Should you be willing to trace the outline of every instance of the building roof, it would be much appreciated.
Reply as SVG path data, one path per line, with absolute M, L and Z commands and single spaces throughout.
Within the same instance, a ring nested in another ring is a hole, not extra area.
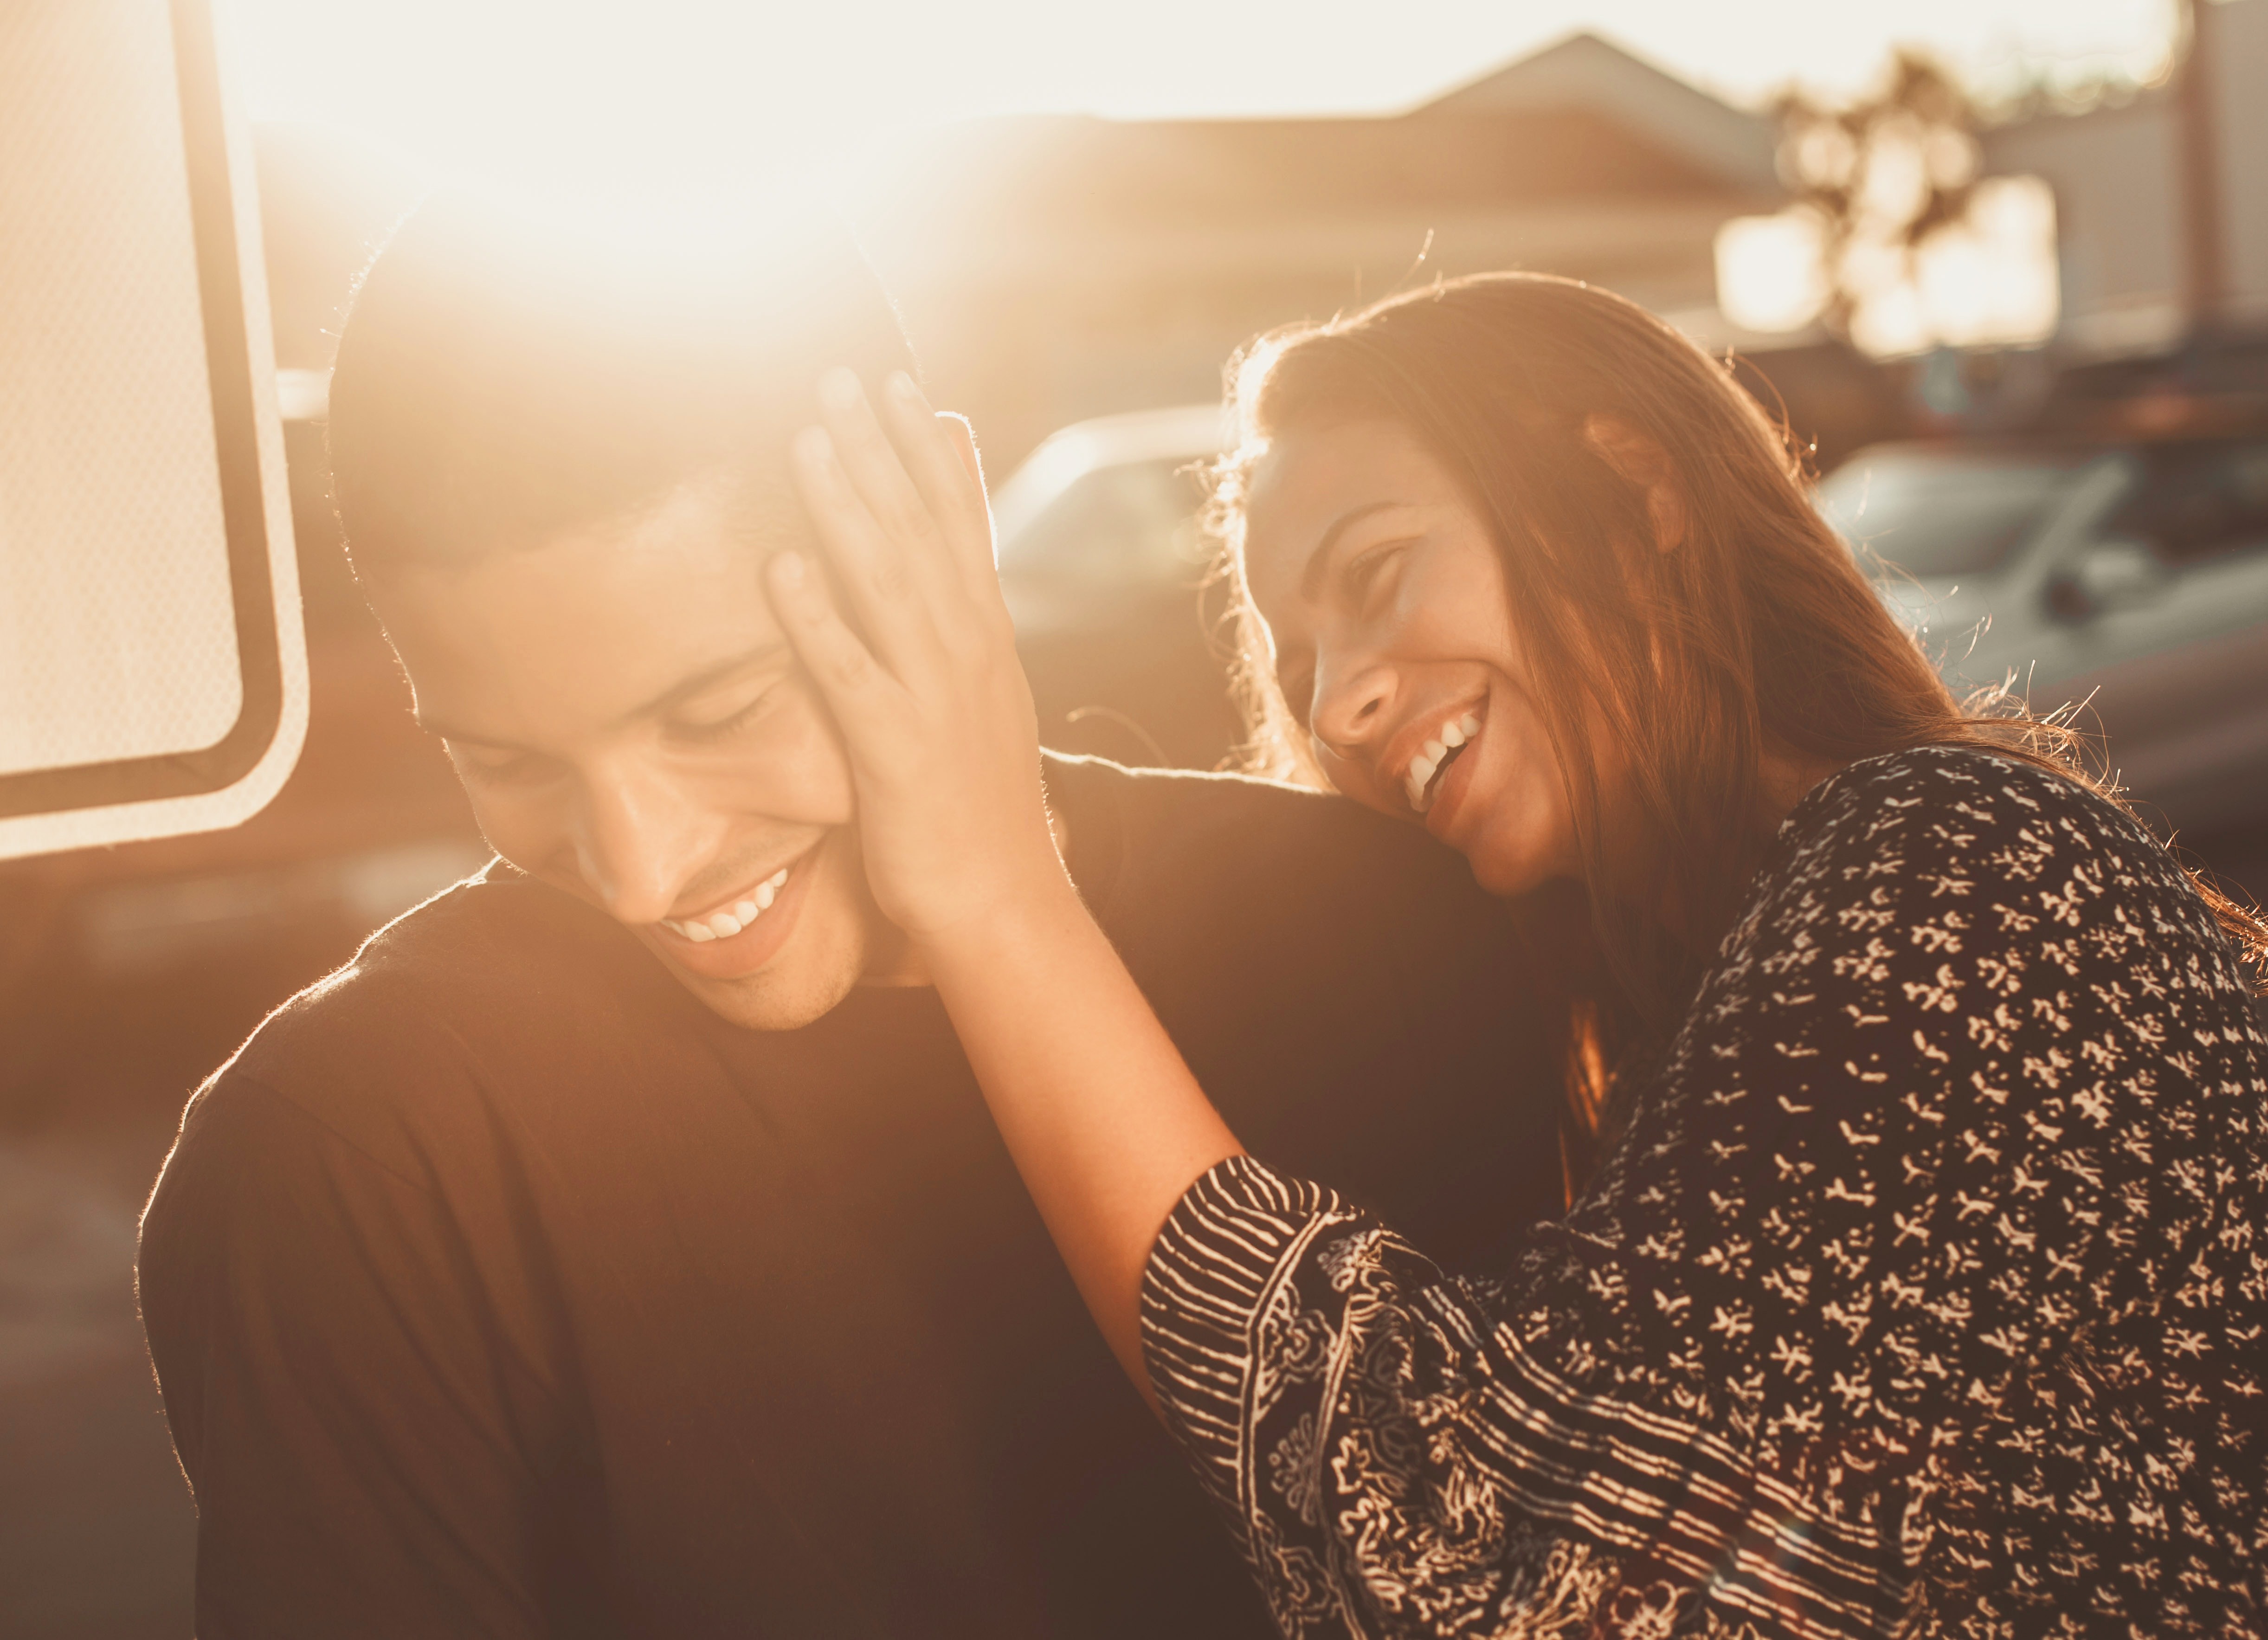
M 976 121 L 916 136 L 886 161 L 901 208 L 949 216 L 968 227 L 1027 225 L 1051 233 L 1270 222 L 1353 220 L 1388 214 L 1441 215 L 1616 202 L 1708 202 L 1725 211 L 1771 208 L 1781 196 L 1770 120 L 1728 106 L 1593 35 L 1578 34 L 1403 115 L 1336 118 L 1121 121 L 1086 116 L 1012 116 Z
M 1616 122 L 1710 172 L 1735 189 L 1777 191 L 1774 124 L 1764 115 L 1734 107 L 1594 33 L 1580 31 L 1422 106 L 1418 116 L 1585 110 Z
M 1607 112 L 1572 102 L 1554 107 L 1432 111 L 1399 117 L 1300 120 L 1114 122 L 1086 117 L 1021 118 L 924 143 L 924 168 L 954 198 L 955 210 L 1071 225 L 1247 218 L 1256 211 L 1277 218 L 1394 210 L 1448 211 L 1562 201 L 1706 196 L 1749 200 L 1759 192 L 1709 162 Z

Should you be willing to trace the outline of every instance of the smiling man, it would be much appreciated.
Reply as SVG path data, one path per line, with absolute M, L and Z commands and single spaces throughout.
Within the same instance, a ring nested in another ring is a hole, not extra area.
M 372 938 L 350 965 L 282 1008 L 194 1098 L 143 1226 L 142 1302 L 170 1422 L 198 1504 L 200 1636 L 1263 1636 L 1271 1631 L 1233 1554 L 1095 1333 L 1010 1166 L 944 1012 L 867 895 L 847 763 L 760 589 L 767 553 L 810 538 L 788 484 L 785 449 L 824 366 L 844 361 L 871 378 L 912 362 L 887 299 L 839 230 L 784 212 L 761 255 L 704 261 L 430 206 L 377 259 L 345 329 L 332 397 L 336 497 L 358 574 L 499 860 Z M 1346 1184 L 1454 1258 L 1557 1206 L 1558 1047 L 1510 921 L 1424 833 L 1324 795 L 1222 776 L 1141 774 L 1068 758 L 1048 767 L 1071 871 L 1222 1110 L 1271 1161 Z
M 726 1019 L 761 1030 L 803 1025 L 832 1008 L 859 978 L 888 971 L 893 935 L 867 908 L 847 771 L 827 722 L 755 590 L 743 476 L 729 471 L 690 480 L 646 510 L 564 529 L 539 550 L 484 554 L 466 564 L 402 564 L 365 573 L 373 597 L 416 688 L 418 720 L 447 746 L 489 838 L 506 860 L 601 910 L 631 932 L 688 989 Z

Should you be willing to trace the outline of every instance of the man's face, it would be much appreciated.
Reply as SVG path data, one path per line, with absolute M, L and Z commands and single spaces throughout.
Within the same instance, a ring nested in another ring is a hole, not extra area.
M 731 487 L 720 482 L 688 485 L 640 518 L 457 567 L 407 566 L 380 574 L 372 599 L 412 682 L 420 722 L 444 739 L 490 845 L 513 865 L 601 909 L 630 928 L 693 994 L 725 1019 L 755 1029 L 792 1029 L 824 1015 L 869 970 L 893 961 L 898 942 L 869 898 L 858 844 L 850 770 L 831 721 L 800 670 L 761 589 L 762 553 L 733 523 Z

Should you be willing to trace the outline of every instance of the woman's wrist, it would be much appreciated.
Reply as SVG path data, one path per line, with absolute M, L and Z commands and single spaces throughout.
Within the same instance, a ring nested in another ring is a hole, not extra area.
M 1000 882 L 971 912 L 946 926 L 909 934 L 909 943 L 932 970 L 969 961 L 990 960 L 1009 948 L 1046 944 L 1087 920 L 1086 908 L 1049 838 L 1045 847 L 1018 851 L 1019 858 L 1003 862 Z

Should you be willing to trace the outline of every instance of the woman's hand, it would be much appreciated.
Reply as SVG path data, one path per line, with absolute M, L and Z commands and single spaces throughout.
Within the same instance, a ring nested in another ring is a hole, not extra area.
M 777 555 L 766 568 L 770 596 L 784 627 L 829 705 L 849 748 L 866 870 L 879 906 L 921 947 L 932 947 L 1003 912 L 1067 890 L 1042 803 L 1035 713 L 994 566 L 990 517 L 968 425 L 932 411 L 909 377 L 894 373 L 873 404 L 850 371 L 836 369 L 819 384 L 824 426 L 806 429 L 792 447 L 797 480 L 835 572 L 833 578 L 863 636 L 841 617 L 827 578 L 793 552 Z

